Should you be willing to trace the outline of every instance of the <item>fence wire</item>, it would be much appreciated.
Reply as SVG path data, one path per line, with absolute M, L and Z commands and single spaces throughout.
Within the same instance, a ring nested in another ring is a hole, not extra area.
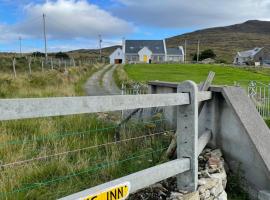
M 4 142 L 0 143 L 0 149 L 6 147 L 4 146 L 13 145 L 27 144 L 29 143 L 38 142 L 48 140 L 59 140 L 68 137 L 76 136 L 80 135 L 91 134 L 97 132 L 101 132 L 105 131 L 112 130 L 119 128 L 119 125 L 116 125 L 108 127 L 93 129 L 91 129 L 79 132 L 73 132 L 57 133 L 39 136 L 36 137 L 32 139 L 25 139 L 15 140 L 11 140 Z M 161 120 L 147 121 L 143 121 L 140 123 L 145 124 L 151 124 L 160 122 L 164 122 L 167 120 L 165 119 L 159 119 Z
M 119 131 L 119 125 L 116 125 L 76 132 L 77 131 L 58 132 L 40 136 L 35 136 L 31 138 L 10 140 L 0 143 L 0 176 L 2 177 L 0 183 L 1 187 L 0 198 L 9 199 L 13 195 L 19 195 L 17 199 L 21 199 L 22 194 L 23 198 L 28 195 L 32 195 L 34 190 L 39 191 L 40 188 L 73 179 L 83 186 L 93 186 L 93 182 L 85 179 L 85 174 L 90 174 L 98 176 L 109 170 L 108 174 L 111 179 L 110 170 L 120 170 L 116 175 L 126 175 L 131 170 L 132 172 L 143 169 L 143 166 L 147 167 L 152 166 L 157 162 L 159 162 L 163 151 L 167 149 L 171 132 L 176 131 L 171 129 L 167 130 L 165 125 L 166 119 L 159 119 L 128 124 L 123 129 L 124 134 L 119 141 L 115 141 L 114 132 Z M 71 168 L 63 171 L 57 172 L 50 174 L 37 177 L 28 181 L 27 177 L 33 175 L 31 169 L 42 170 L 46 171 L 48 167 L 60 164 L 65 159 Z M 74 137 L 74 148 L 67 149 L 63 147 L 62 151 L 53 152 L 55 145 L 60 145 L 62 141 Z M 8 148 L 15 147 L 14 154 L 18 150 L 23 154 L 18 158 L 11 161 L 8 159 L 4 163 L 5 153 L 7 146 Z M 26 178 L 24 175 L 21 181 L 13 183 L 11 179 L 15 177 L 25 170 Z M 64 186 L 61 191 L 54 195 L 64 195 L 70 192 Z M 77 158 L 84 159 L 87 164 L 82 167 L 77 167 L 81 161 Z M 23 153 L 30 146 L 37 142 L 43 142 L 47 141 L 50 143 L 40 143 L 30 148 L 28 152 Z M 143 165 L 136 162 L 146 157 L 151 156 L 151 163 L 146 160 L 140 161 Z M 42 151 L 45 146 L 47 149 L 44 155 L 38 156 L 38 151 Z M 89 138 L 78 138 L 83 135 L 94 136 Z M 134 161 L 136 164 L 131 168 L 129 161 Z M 123 163 L 127 163 L 124 168 L 119 166 Z M 43 194 L 50 198 L 53 194 Z M 163 136 L 167 136 L 168 140 L 164 140 Z M 29 157 L 33 151 L 35 156 Z M 16 149 L 18 145 L 23 146 L 19 149 Z M 79 156 L 74 158 L 73 154 Z M 106 137 L 101 133 L 106 133 Z M 43 177 L 52 177 L 47 179 Z M 116 152 L 117 156 L 114 155 Z
M 170 132 L 175 132 L 175 130 L 169 130 L 165 132 L 163 132 L 155 133 L 147 135 L 140 136 L 138 137 L 130 138 L 118 141 L 101 144 L 93 146 L 86 147 L 78 149 L 72 150 L 67 151 L 54 154 L 50 155 L 37 157 L 26 160 L 13 161 L 15 162 L 0 165 L 0 168 L 10 167 L 12 166 L 21 165 L 36 161 L 46 160 L 50 158 L 67 155 L 67 154 L 76 153 L 83 151 L 89 150 L 91 149 L 103 147 L 111 145 L 119 144 L 125 142 L 142 139 L 159 135 Z
M 53 184 L 57 182 L 61 182 L 66 180 L 67 179 L 85 174 L 88 174 L 92 172 L 92 173 L 98 171 L 98 170 L 107 168 L 113 165 L 117 165 L 122 163 L 136 159 L 141 158 L 148 155 L 154 154 L 160 152 L 162 152 L 168 148 L 168 146 L 167 146 L 160 149 L 153 151 L 149 152 L 145 152 L 144 154 L 137 155 L 135 154 L 125 159 L 112 162 L 101 163 L 101 164 L 96 165 L 96 167 L 92 167 L 88 169 L 74 173 L 72 173 L 68 175 L 56 178 L 56 179 L 47 180 L 42 182 L 38 182 L 23 186 L 23 187 L 12 190 L 14 191 L 4 193 L 0 193 L 2 195 L 0 196 L 5 196 L 20 192 L 22 192 L 30 190 L 37 188 L 42 187 Z

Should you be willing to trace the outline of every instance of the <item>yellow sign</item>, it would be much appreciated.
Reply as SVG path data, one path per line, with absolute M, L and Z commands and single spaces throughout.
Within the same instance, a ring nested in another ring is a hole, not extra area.
M 81 200 L 123 200 L 127 198 L 129 194 L 130 188 L 130 183 L 128 182 L 124 183 L 107 189 L 96 194 L 87 196 L 88 197 L 81 198 Z

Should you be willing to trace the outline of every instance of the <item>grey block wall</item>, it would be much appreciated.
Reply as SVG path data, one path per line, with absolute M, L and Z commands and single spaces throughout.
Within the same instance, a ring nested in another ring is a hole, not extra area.
M 213 137 L 210 144 L 213 147 L 221 148 L 224 154 L 226 160 L 232 170 L 237 174 L 241 168 L 241 172 L 245 179 L 250 194 L 253 199 L 258 199 L 260 191 L 270 191 L 270 131 L 266 124 L 257 111 L 252 101 L 249 99 L 244 90 L 239 87 L 210 87 L 213 94 L 213 99 L 206 103 L 199 117 L 199 133 L 203 132 L 208 129 L 212 129 Z M 170 93 L 175 91 L 171 88 L 176 88 L 178 84 L 172 83 L 164 83 L 164 87 L 161 82 L 151 82 L 150 85 L 157 87 L 155 90 Z M 170 117 L 169 121 L 174 122 L 176 117 L 175 112 L 172 108 L 168 109 L 165 109 L 165 116 Z

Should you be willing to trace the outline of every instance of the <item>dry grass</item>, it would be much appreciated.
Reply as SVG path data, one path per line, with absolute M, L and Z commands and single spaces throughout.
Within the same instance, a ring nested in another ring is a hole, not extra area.
M 84 189 L 126 174 L 151 166 L 159 162 L 162 155 L 161 151 L 152 154 L 152 152 L 167 145 L 169 141 L 169 137 L 165 135 L 155 136 L 157 140 L 153 140 L 154 136 L 134 141 L 121 142 L 121 144 L 101 145 L 110 142 L 114 142 L 114 137 L 116 130 L 115 125 L 115 121 L 102 115 L 95 115 L 85 114 L 80 115 L 8 121 L 0 122 L 0 171 L 0 199 L 42 199 L 55 199 Z M 81 68 L 70 68 L 68 74 L 60 71 L 34 72 L 31 76 L 21 73 L 15 80 L 9 73 L 2 73 L 0 76 L 0 90 L 1 98 L 68 96 L 83 95 L 83 91 L 82 87 L 85 81 L 94 71 L 103 65 L 96 66 L 85 66 Z M 150 127 L 143 124 L 132 124 L 126 125 L 126 129 L 121 131 L 121 139 L 125 139 L 144 135 L 164 130 L 164 126 L 157 121 L 156 125 Z M 34 160 L 21 164 L 15 163 L 18 161 L 24 161 L 33 158 L 39 158 L 38 160 Z M 58 154 L 59 153 L 65 153 L 60 156 L 54 156 L 42 160 L 41 157 Z M 8 166 L 3 166 L 7 164 L 12 164 Z M 84 150 L 77 149 L 89 148 Z M 103 145 L 98 147 L 92 146 Z

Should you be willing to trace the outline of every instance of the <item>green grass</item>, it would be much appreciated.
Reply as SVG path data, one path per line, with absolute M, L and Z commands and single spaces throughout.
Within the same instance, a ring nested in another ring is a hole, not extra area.
M 115 119 L 111 116 L 105 117 L 100 114 L 86 114 L 82 115 L 77 115 L 6 121 L 0 122 L 0 166 L 0 199 L 18 199 L 27 200 L 38 199 L 43 200 L 59 198 L 82 190 L 113 179 L 154 165 L 163 160 L 163 149 L 168 145 L 170 137 L 166 135 L 155 136 L 128 141 L 117 144 L 106 145 L 56 156 L 50 158 L 28 162 L 23 165 L 15 165 L 3 167 L 2 165 L 15 162 L 79 149 L 114 142 L 114 136 L 117 130 Z M 16 79 L 8 73 L 4 72 L 0 73 L 0 98 L 40 97 L 61 96 L 73 96 L 84 95 L 83 87 L 85 82 L 90 75 L 102 66 L 93 66 L 89 65 L 78 68 L 70 68 L 67 74 L 60 70 L 49 70 L 43 73 L 35 71 L 30 77 L 26 72 L 19 73 Z M 158 121 L 149 124 L 135 123 L 126 124 L 125 129 L 121 129 L 121 139 L 127 139 L 133 137 L 139 137 L 148 134 L 159 132 L 165 129 L 162 122 Z
M 199 83 L 205 80 L 209 72 L 210 71 L 214 71 L 216 74 L 214 81 L 214 84 L 223 85 L 233 85 L 235 82 L 240 83 L 241 86 L 247 86 L 250 80 L 254 80 L 259 81 L 264 83 L 268 83 L 270 79 L 270 71 L 266 69 L 261 70 L 238 68 L 227 66 L 212 65 L 194 64 L 138 64 L 136 65 L 126 65 L 125 69 L 130 79 L 138 81 L 145 82 L 152 80 L 168 81 L 173 82 L 180 82 L 186 80 L 192 80 Z
M 122 87 L 122 83 L 123 83 L 127 84 L 129 81 L 128 76 L 125 70 L 124 71 L 124 66 L 122 65 L 118 65 L 116 69 L 114 70 L 113 75 L 114 80 L 117 86 L 120 88 Z

